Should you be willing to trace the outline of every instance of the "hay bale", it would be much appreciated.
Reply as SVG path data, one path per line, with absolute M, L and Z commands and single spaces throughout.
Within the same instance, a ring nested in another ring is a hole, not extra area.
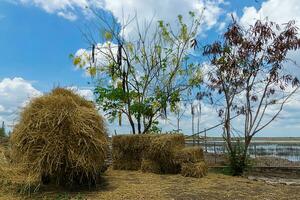
M 205 162 L 203 161 L 195 163 L 182 163 L 181 168 L 181 172 L 182 176 L 188 177 L 192 177 L 199 178 L 206 176 L 208 171 L 208 168 Z
M 151 160 L 145 159 L 143 159 L 141 165 L 141 170 L 144 172 L 154 173 L 159 174 L 161 173 L 161 169 L 159 163 L 156 162 Z
M 123 135 L 113 136 L 112 141 L 112 149 L 113 167 L 114 169 L 125 170 L 139 170 L 141 166 L 141 163 L 145 153 L 149 149 L 150 143 L 151 138 L 156 136 L 150 134 L 146 134 L 144 135 Z
M 176 162 L 180 163 L 194 163 L 202 161 L 204 161 L 204 156 L 203 149 L 200 147 L 185 147 L 187 148 L 179 149 L 178 149 L 175 156 Z
M 149 165 L 149 161 L 158 164 L 160 169 L 159 168 L 160 173 L 178 173 L 180 170 L 180 165 L 176 163 L 174 158 L 175 154 L 177 148 L 183 148 L 185 144 L 184 136 L 180 134 L 164 134 L 160 135 L 156 134 L 144 134 L 142 135 L 122 135 L 114 136 L 112 140 L 112 146 L 113 168 L 123 170 L 137 170 L 141 169 L 142 161 L 143 159 L 147 160 Z
M 74 184 L 94 184 L 98 179 L 101 167 L 106 159 L 108 148 L 107 135 L 107 131 L 104 120 L 98 113 L 94 105 L 71 91 L 61 88 L 57 88 L 50 93 L 32 100 L 21 113 L 20 121 L 14 129 L 11 137 L 12 151 L 12 156 L 19 164 L 24 166 L 31 174 L 38 174 L 40 180 L 44 177 L 50 177 L 52 181 L 58 184 L 71 186 Z
M 185 144 L 185 139 L 183 135 L 179 134 L 167 134 L 152 138 L 149 149 L 147 152 L 146 157 L 148 159 L 154 161 L 160 165 L 161 172 L 164 173 L 176 173 L 180 172 L 180 166 L 176 161 L 175 157 L 177 149 L 184 148 Z
M 122 135 L 114 136 L 112 140 L 112 146 L 113 168 L 123 170 L 137 170 L 141 169 L 143 159 L 147 160 L 147 162 L 150 166 L 150 161 L 155 164 L 159 166 L 159 170 L 153 170 L 162 173 L 176 173 L 180 172 L 180 165 L 174 161 L 176 149 L 184 147 L 185 143 L 184 136 L 179 134 L 164 134 L 160 135 L 154 134 L 144 134 L 142 135 Z M 148 167 L 144 166 L 142 167 L 146 169 Z

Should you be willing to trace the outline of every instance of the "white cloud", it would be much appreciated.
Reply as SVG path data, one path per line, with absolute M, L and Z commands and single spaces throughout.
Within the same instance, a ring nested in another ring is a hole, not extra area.
M 193 11 L 198 17 L 203 13 L 202 29 L 209 29 L 216 25 L 219 17 L 223 11 L 220 6 L 224 1 L 210 0 L 178 0 L 168 1 L 146 0 L 105 0 L 104 4 L 104 8 L 112 13 L 121 24 L 124 19 L 131 18 L 136 14 L 140 24 L 142 24 L 145 22 L 149 22 L 152 18 L 153 22 L 160 20 L 166 21 L 172 25 L 174 25 L 176 17 L 181 14 L 185 20 L 186 18 L 187 20 L 189 11 Z M 136 27 L 136 23 L 131 23 L 126 27 L 125 31 L 125 35 L 129 35 L 133 32 Z
M 259 10 L 253 7 L 246 7 L 244 8 L 243 15 L 240 20 L 242 24 L 246 25 L 250 25 L 252 24 L 257 20 L 263 20 L 267 19 L 271 21 L 274 21 L 278 23 L 285 23 L 291 20 L 295 20 L 298 25 L 300 25 L 300 7 L 299 0 L 268 0 L 264 2 L 263 2 Z
M 95 59 L 93 65 L 96 66 L 107 66 L 112 58 L 110 57 L 113 56 L 115 60 L 116 59 L 118 46 L 115 44 L 110 42 L 106 42 L 102 44 L 100 44 L 100 43 L 96 45 L 95 50 Z M 86 70 L 87 68 L 91 66 L 92 58 L 92 50 L 84 49 L 80 49 L 75 53 L 75 57 L 80 57 L 81 59 L 82 68 Z M 87 71 L 87 75 L 91 75 L 88 73 Z
M 61 11 L 57 13 L 57 15 L 62 17 L 71 21 L 75 21 L 77 18 L 77 17 L 74 13 L 70 12 L 63 12 Z
M 6 111 L 5 110 L 4 106 L 0 105 L 0 112 Z
M 50 13 L 53 13 L 57 11 L 64 10 L 73 10 L 77 7 L 82 8 L 84 8 L 89 5 L 89 1 L 87 0 L 18 0 L 22 3 L 25 4 L 29 4 L 34 5 L 41 8 Z
M 69 89 L 73 91 L 77 94 L 81 96 L 90 101 L 93 101 L 95 99 L 94 96 L 92 89 L 88 88 L 81 88 L 74 86 L 70 87 L 67 87 L 67 89 Z
M 42 92 L 33 87 L 31 82 L 19 77 L 13 78 L 5 78 L 2 80 L 0 80 L 0 122 L 4 121 L 8 125 L 12 125 L 17 122 L 19 113 L 24 106 L 29 102 L 31 98 L 37 97 L 43 94 Z M 82 88 L 74 86 L 67 89 L 70 89 L 82 96 L 88 100 L 93 101 L 94 97 L 92 89 L 88 88 Z
M 4 78 L 0 83 L 0 119 L 5 121 L 8 124 L 10 124 L 16 119 L 17 115 L 22 107 L 28 102 L 30 98 L 38 96 L 42 94 L 41 92 L 34 88 L 30 82 L 25 80 L 22 78 L 17 77 L 12 79 L 8 78 Z
M 94 0 L 15 0 L 11 2 L 14 3 L 19 3 L 25 5 L 29 5 L 38 7 L 42 9 L 48 13 L 55 14 L 66 19 L 73 21 L 77 19 L 77 14 L 76 14 L 78 10 L 83 11 L 84 14 L 86 11 L 86 7 L 93 4 L 92 3 L 96 1 Z
M 171 22 L 181 13 L 186 18 L 189 11 L 194 11 L 198 16 L 203 12 L 203 29 L 209 29 L 217 24 L 218 18 L 223 11 L 219 5 L 227 3 L 222 0 L 171 0 L 173 1 L 165 0 L 161 1 L 153 0 L 85 0 L 14 0 L 12 2 L 39 7 L 49 13 L 56 14 L 69 20 L 76 20 L 81 12 L 87 16 L 90 10 L 86 7 L 95 8 L 100 8 L 110 12 L 114 15 L 119 22 L 122 22 L 123 17 L 134 16 L 136 12 L 142 24 L 145 20 L 149 21 L 153 18 L 154 21 L 163 20 Z M 130 33 L 133 27 L 128 26 L 127 29 Z

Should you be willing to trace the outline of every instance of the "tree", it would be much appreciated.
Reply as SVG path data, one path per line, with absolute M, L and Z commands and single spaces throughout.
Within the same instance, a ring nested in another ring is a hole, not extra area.
M 286 103 L 299 87 L 299 80 L 294 75 L 287 72 L 288 64 L 295 64 L 292 62 L 288 62 L 287 52 L 298 50 L 300 46 L 300 40 L 298 36 L 298 29 L 293 21 L 289 22 L 282 27 L 273 22 L 268 22 L 257 21 L 254 25 L 247 28 L 242 27 L 234 20 L 224 35 L 223 41 L 218 41 L 204 48 L 204 54 L 210 58 L 213 69 L 209 73 L 209 82 L 208 87 L 213 91 L 212 95 L 220 97 L 224 100 L 224 104 L 219 110 L 219 115 L 223 120 L 224 124 L 223 131 L 223 135 L 227 145 L 229 153 L 236 153 L 236 147 L 233 140 L 234 132 L 232 125 L 232 113 L 243 119 L 242 123 L 243 125 L 243 139 L 241 159 L 241 167 L 237 169 L 236 174 L 242 173 L 246 165 L 247 151 L 253 137 L 262 130 L 273 122 L 278 116 Z
M 180 121 L 182 117 L 183 117 L 186 110 L 186 106 L 187 106 L 185 102 L 182 106 L 181 102 L 179 102 L 178 104 L 177 102 L 176 108 L 175 106 L 174 112 L 176 116 L 176 121 L 177 119 L 176 125 L 177 129 L 176 127 L 176 132 L 178 133 L 182 132 L 182 129 L 180 127 Z
M 119 117 L 119 124 L 122 124 L 122 117 L 125 116 L 129 121 L 133 134 L 138 133 L 146 133 L 152 130 L 157 130 L 158 120 L 159 117 L 167 117 L 167 109 L 172 112 L 176 112 L 176 104 L 181 100 L 182 96 L 193 88 L 201 83 L 201 73 L 197 66 L 188 62 L 188 54 L 190 49 L 196 46 L 196 42 L 195 38 L 200 24 L 200 19 L 196 18 L 194 12 L 189 12 L 191 19 L 189 24 L 184 23 L 182 15 L 178 15 L 178 27 L 172 28 L 170 24 L 160 21 L 156 24 L 150 23 L 144 24 L 142 31 L 139 22 L 136 17 L 121 26 L 121 30 L 114 25 L 107 23 L 104 32 L 105 45 L 96 44 L 96 41 L 89 40 L 92 46 L 92 51 L 88 53 L 84 53 L 73 57 L 74 64 L 87 70 L 94 78 L 96 85 L 95 93 L 97 97 L 97 103 L 103 110 L 112 122 Z M 135 38 L 130 40 L 124 37 L 124 31 L 129 23 L 136 22 L 136 27 Z M 101 21 L 105 23 L 105 19 L 101 15 L 97 15 Z
M 5 125 L 4 120 L 2 123 L 2 127 L 0 129 L 0 137 L 5 137 L 6 136 Z

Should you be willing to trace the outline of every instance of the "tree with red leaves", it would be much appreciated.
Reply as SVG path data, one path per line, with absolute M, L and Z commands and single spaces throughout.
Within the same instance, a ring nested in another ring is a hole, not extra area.
M 293 67 L 287 63 L 287 53 L 291 51 L 297 51 L 300 47 L 300 40 L 298 36 L 298 30 L 293 20 L 281 26 L 273 22 L 268 22 L 257 21 L 254 25 L 247 28 L 242 27 L 234 20 L 225 33 L 222 41 L 218 41 L 204 47 L 204 55 L 210 57 L 210 63 L 213 69 L 208 73 L 208 85 L 211 97 L 219 96 L 221 95 L 224 102 L 223 106 L 219 109 L 219 115 L 222 119 L 224 123 L 223 130 L 223 136 L 226 142 L 229 154 L 233 157 L 231 164 L 234 174 L 241 174 L 247 166 L 247 151 L 253 137 L 259 132 L 269 125 L 276 119 L 291 96 L 296 92 L 299 87 L 299 81 L 295 75 L 286 72 L 288 67 Z M 238 118 L 242 119 L 243 130 L 239 136 L 243 140 L 242 145 L 242 150 L 238 151 L 236 147 L 237 143 L 232 122 L 232 115 L 238 115 Z M 293 65 L 295 62 L 288 62 Z M 235 154 L 240 151 L 240 155 Z

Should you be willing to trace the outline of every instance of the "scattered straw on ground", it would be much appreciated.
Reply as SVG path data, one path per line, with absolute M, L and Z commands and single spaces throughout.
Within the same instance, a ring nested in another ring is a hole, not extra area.
M 53 188 L 49 187 L 34 195 L 28 199 L 99 199 L 118 200 L 157 199 L 162 200 L 166 199 L 181 200 L 205 200 L 209 199 L 224 200 L 241 200 L 257 200 L 266 199 L 270 200 L 287 199 L 299 199 L 300 195 L 300 186 L 270 185 L 260 181 L 252 181 L 244 178 L 227 176 L 210 172 L 207 176 L 201 179 L 185 177 L 178 175 L 160 175 L 149 173 L 145 173 L 138 171 L 122 171 L 109 169 L 105 174 L 104 178 L 106 181 L 105 185 L 99 186 L 97 190 L 91 191 L 70 192 L 60 191 Z M 23 196 L 18 196 L 7 193 L 3 193 L 0 188 L 0 199 L 20 199 L 25 197 Z

